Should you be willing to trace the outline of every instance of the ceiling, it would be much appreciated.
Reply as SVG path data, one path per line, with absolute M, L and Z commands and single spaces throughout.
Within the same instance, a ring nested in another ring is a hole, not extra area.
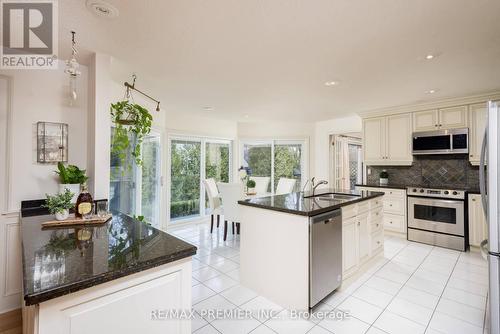
M 68 57 L 69 31 L 75 28 L 80 49 L 108 53 L 129 66 L 130 71 L 149 78 L 148 87 L 140 86 L 162 101 L 162 107 L 174 112 L 243 121 L 281 120 L 294 121 L 317 121 L 374 109 L 491 91 L 500 88 L 500 1 L 496 0 L 308 0 L 147 0 L 107 0 L 121 12 L 116 19 L 101 19 L 86 9 L 85 0 L 59 0 L 60 56 Z M 427 54 L 439 55 L 431 60 L 424 59 Z M 326 86 L 327 81 L 338 81 L 338 85 Z M 427 93 L 430 89 L 438 90 L 433 94 Z

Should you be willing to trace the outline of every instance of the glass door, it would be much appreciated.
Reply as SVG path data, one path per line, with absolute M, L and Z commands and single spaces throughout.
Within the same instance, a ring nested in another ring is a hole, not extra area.
M 362 169 L 363 165 L 362 158 L 362 145 L 349 143 L 348 145 L 349 159 L 349 175 L 350 189 L 355 189 L 355 184 L 362 184 Z
M 274 175 L 273 179 L 274 189 L 276 189 L 280 178 L 296 179 L 296 182 L 293 191 L 301 191 L 301 183 L 303 171 L 303 144 L 295 142 L 276 142 L 274 146 Z
M 201 141 L 182 139 L 183 140 L 173 139 L 170 146 L 171 152 L 171 178 L 170 217 L 172 220 L 192 217 L 200 214 L 201 182 Z
M 243 146 L 243 158 L 242 162 L 244 167 L 248 167 L 250 170 L 250 175 L 257 177 L 269 177 L 270 181 L 272 179 L 273 163 L 273 150 L 272 143 L 260 142 L 262 143 L 257 142 L 253 143 L 245 143 Z M 272 182 L 270 182 L 267 191 L 270 192 L 272 191 L 271 187 Z
M 231 155 L 230 149 L 231 147 L 230 143 L 214 141 L 205 141 L 205 174 L 204 179 L 213 178 L 217 182 L 223 182 L 228 183 L 230 180 L 231 163 L 230 159 Z M 203 188 L 202 195 L 204 198 L 205 210 L 209 209 L 209 205 L 205 190 Z
M 144 138 L 141 148 L 141 153 L 143 162 L 142 166 L 137 166 L 131 152 L 133 145 L 126 153 L 126 157 L 123 163 L 119 157 L 112 153 L 111 155 L 110 174 L 110 195 L 109 206 L 111 210 L 115 210 L 133 216 L 143 216 L 145 221 L 157 227 L 161 227 L 161 217 L 160 213 L 161 201 L 161 177 L 162 173 L 161 164 L 161 137 L 159 133 L 152 132 Z M 130 138 L 132 143 L 136 142 L 134 137 L 131 133 Z

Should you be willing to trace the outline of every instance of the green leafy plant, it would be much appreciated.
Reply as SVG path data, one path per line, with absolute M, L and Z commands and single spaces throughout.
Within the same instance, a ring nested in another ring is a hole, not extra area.
M 66 167 L 62 162 L 58 162 L 58 170 L 54 172 L 59 175 L 61 185 L 62 184 L 83 184 L 87 181 L 88 177 L 85 175 L 86 171 L 80 169 L 74 165 L 69 165 Z
M 139 215 L 139 216 L 134 215 L 131 217 L 138 221 L 147 225 L 151 225 L 150 223 L 146 221 L 145 217 L 143 215 Z
M 71 202 L 72 198 L 74 194 L 70 191 L 67 188 L 64 193 L 58 194 L 53 196 L 46 194 L 46 203 L 42 206 L 48 209 L 51 214 L 61 213 L 65 211 L 63 210 L 68 210 L 74 206 Z
M 386 170 L 382 170 L 384 171 L 380 172 L 380 178 L 387 179 L 389 176 L 388 172 Z
M 253 180 L 249 179 L 247 182 L 247 184 L 246 184 L 248 188 L 254 188 L 256 186 L 256 182 Z
M 147 109 L 137 104 L 125 100 L 111 104 L 110 113 L 111 111 L 112 120 L 115 125 L 115 127 L 112 139 L 112 153 L 114 154 L 124 163 L 127 157 L 127 152 L 132 145 L 134 146 L 131 153 L 134 158 L 137 165 L 142 165 L 141 152 L 141 146 L 144 136 L 150 133 L 152 124 L 152 116 Z M 134 133 L 135 142 L 132 142 L 128 132 Z

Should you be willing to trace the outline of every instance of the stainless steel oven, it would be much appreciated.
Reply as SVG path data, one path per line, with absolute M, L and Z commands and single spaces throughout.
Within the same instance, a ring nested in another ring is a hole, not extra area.
M 431 189 L 423 188 L 414 188 L 410 187 L 408 190 L 408 239 L 449 248 L 464 250 L 467 248 L 466 236 L 465 201 L 465 192 L 457 190 Z

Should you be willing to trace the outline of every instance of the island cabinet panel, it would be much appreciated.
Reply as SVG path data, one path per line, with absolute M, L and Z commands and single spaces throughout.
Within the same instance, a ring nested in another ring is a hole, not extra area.
M 342 230 L 343 280 L 356 273 L 359 267 L 383 250 L 383 243 L 384 239 L 383 228 L 383 220 L 384 216 L 382 204 L 382 197 L 378 197 L 369 201 L 361 202 L 351 205 L 346 206 L 342 208 L 343 216 Z M 344 210 L 349 217 L 344 217 Z M 354 211 L 356 216 L 351 216 Z
M 68 295 L 49 300 L 38 305 L 38 334 L 70 334 L 107 333 L 134 334 L 143 332 L 146 328 L 148 333 L 191 333 L 191 327 L 190 320 L 174 319 L 164 319 L 165 311 L 172 310 L 191 310 L 191 258 L 178 261 L 103 284 Z
M 343 274 L 347 275 L 357 270 L 358 265 L 359 261 L 358 248 L 359 242 L 357 224 L 356 216 L 347 220 L 343 221 L 342 231 L 343 259 Z
M 473 246 L 479 247 L 480 243 L 487 238 L 487 225 L 481 200 L 481 195 L 477 194 L 468 194 L 468 207 L 469 241 L 470 245 Z

